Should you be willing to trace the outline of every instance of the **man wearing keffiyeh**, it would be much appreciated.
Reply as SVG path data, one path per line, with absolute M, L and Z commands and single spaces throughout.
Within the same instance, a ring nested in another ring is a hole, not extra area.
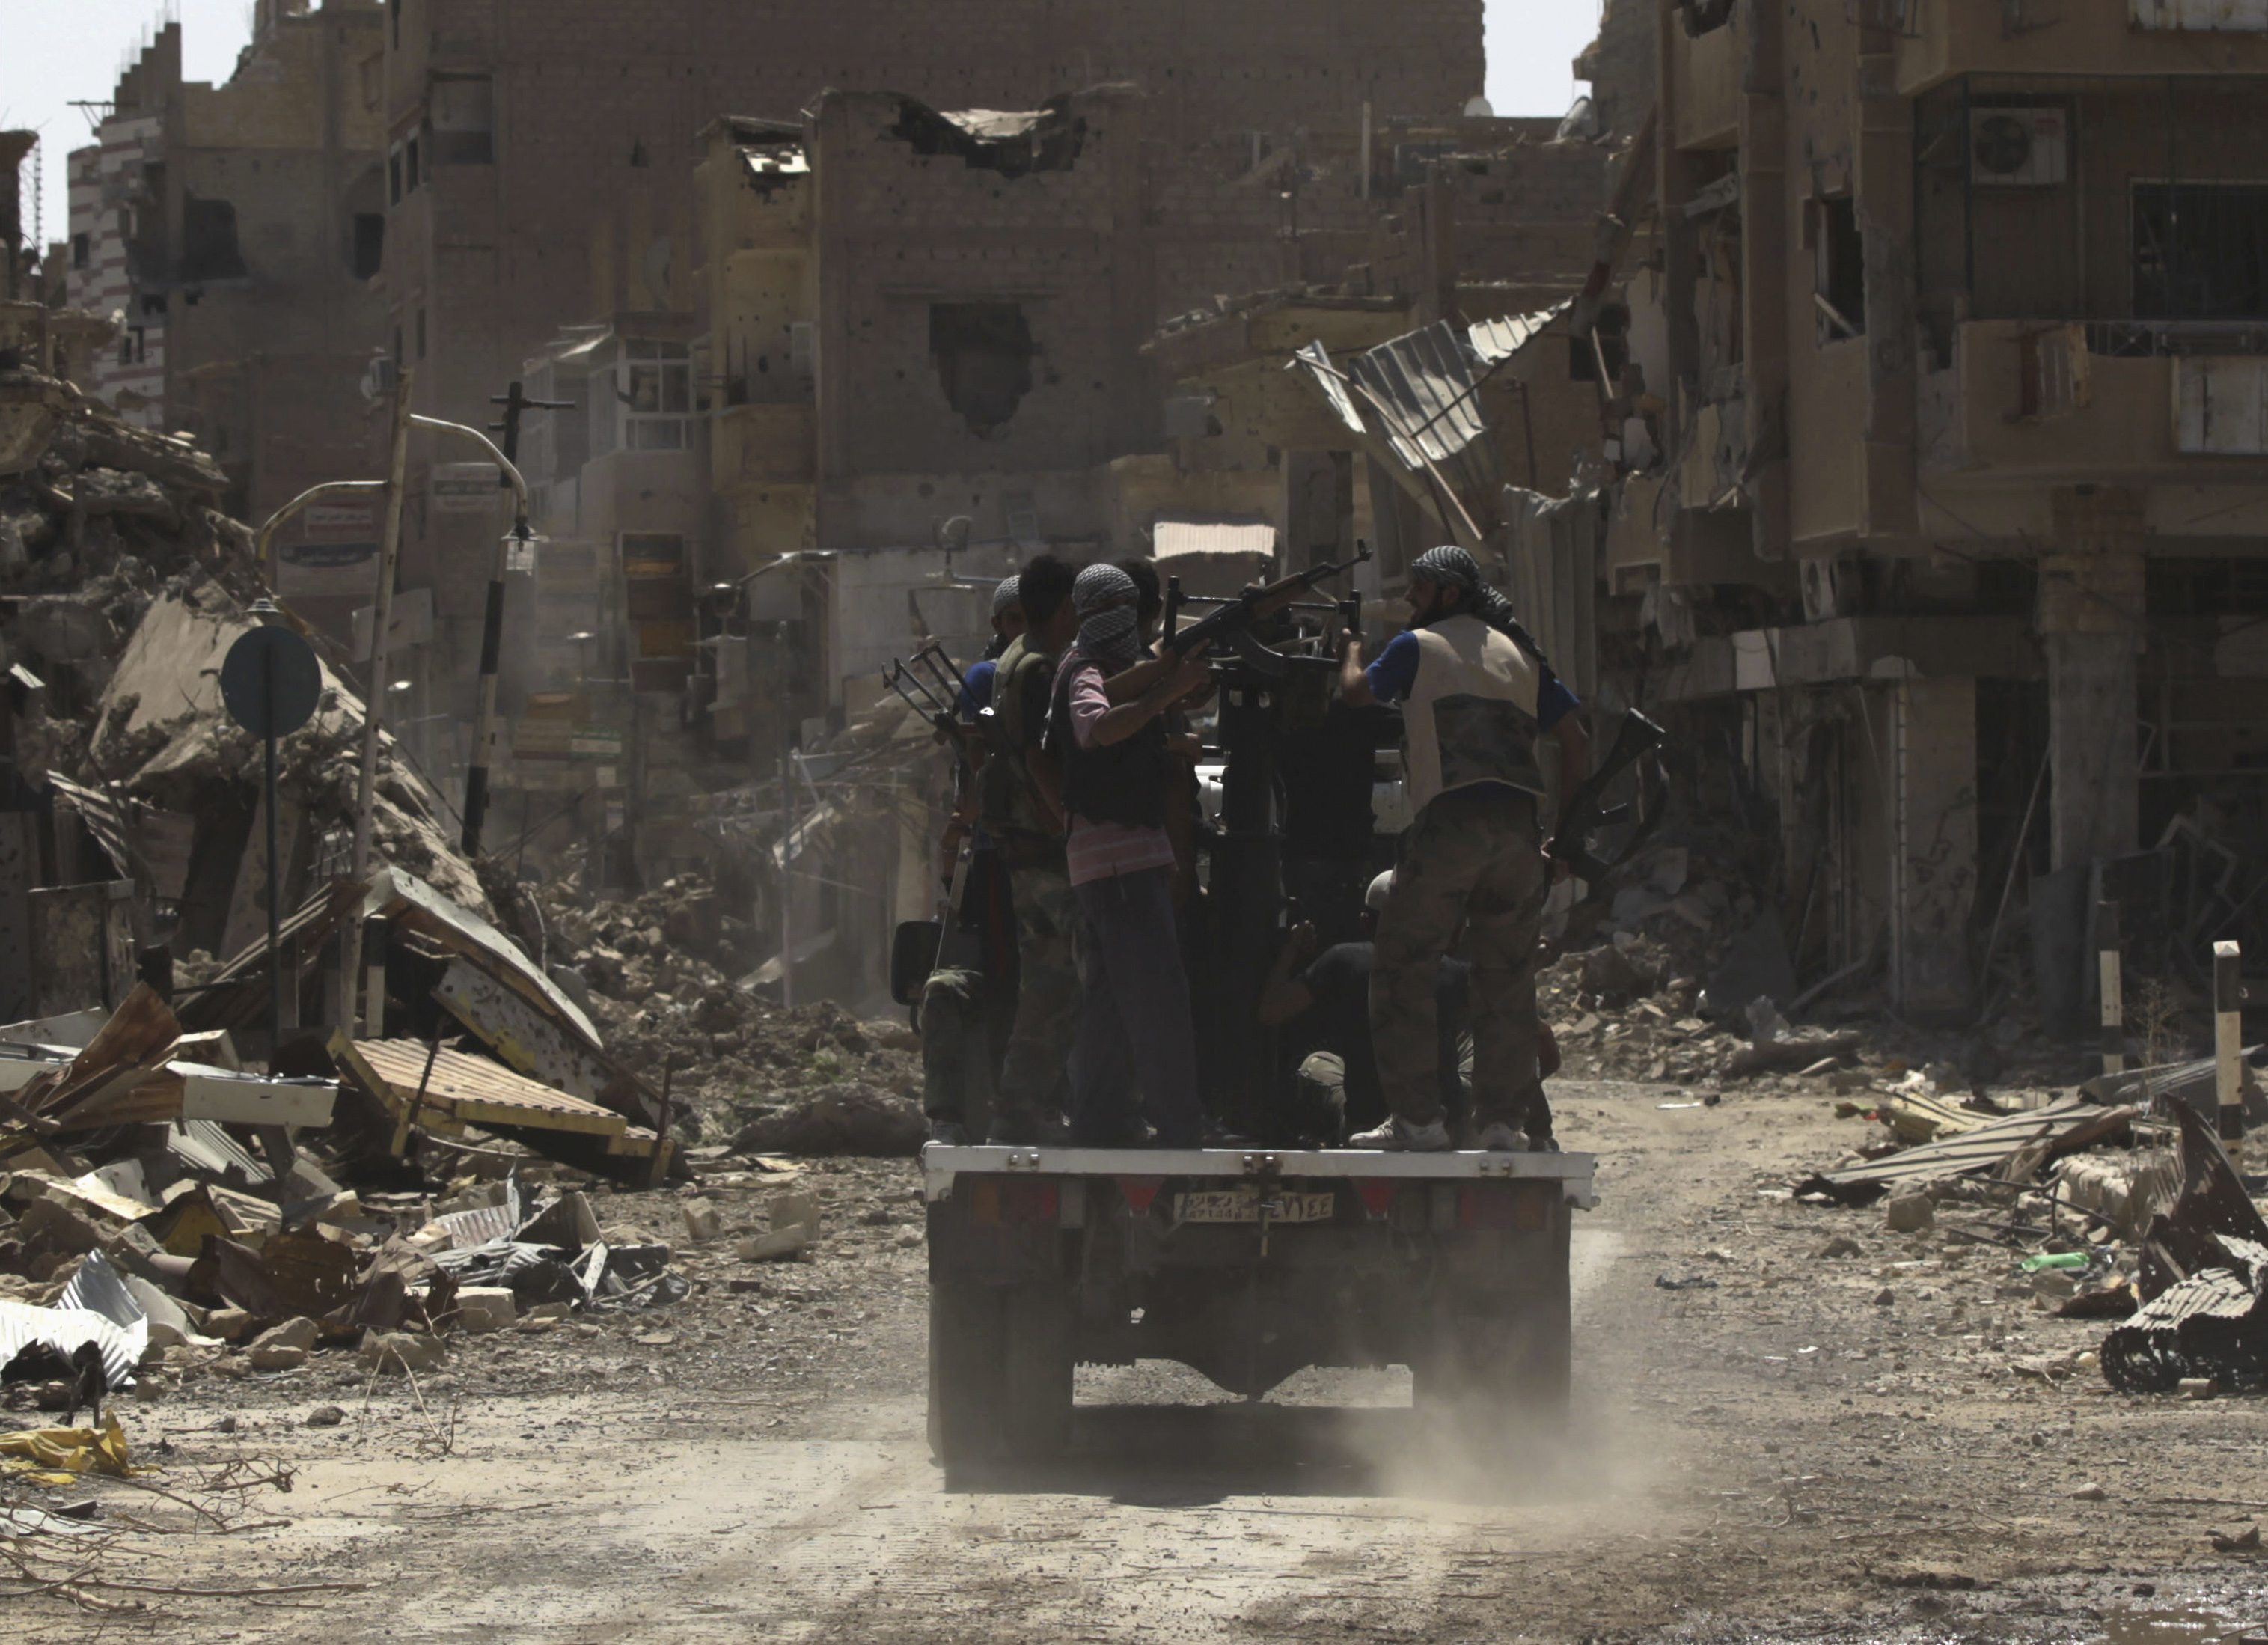
M 1071 1064 L 1071 1140 L 1081 1147 L 1138 1144 L 1145 1117 L 1159 1147 L 1196 1147 L 1203 1140 L 1193 1019 L 1172 898 L 1173 848 L 1165 830 L 1167 709 L 1208 677 L 1201 650 L 1174 667 L 1138 698 L 1113 706 L 1105 682 L 1145 657 L 1138 629 L 1138 588 L 1117 566 L 1096 564 L 1079 572 L 1072 591 L 1080 623 L 1077 640 L 1057 671 L 1047 746 L 1063 771 L 1070 882 L 1079 909 L 1079 966 L 1083 992 L 1079 1036 Z M 1141 1096 L 1142 1116 L 1126 1110 L 1124 1071 L 1130 1068 Z
M 1370 1011 L 1377 1069 L 1392 1114 L 1381 1125 L 1350 1139 L 1353 1147 L 1432 1150 L 1452 1147 L 1441 1105 L 1434 987 L 1440 961 L 1454 945 L 1468 962 L 1475 1056 L 1471 1103 L 1476 1147 L 1491 1151 L 1556 1148 L 1539 1071 L 1540 1031 L 1535 1000 L 1538 931 L 1552 872 L 1543 853 L 1538 811 L 1545 789 L 1537 744 L 1549 734 L 1557 746 L 1560 793 L 1572 793 L 1587 772 L 1588 747 L 1573 697 L 1466 550 L 1447 544 L 1422 554 L 1410 567 L 1409 627 L 1366 667 L 1359 635 L 1344 634 L 1341 694 L 1351 706 L 1397 703 L 1403 708 L 1405 790 L 1414 821 L 1403 835 L 1391 889 L 1381 913 L 1370 984 Z

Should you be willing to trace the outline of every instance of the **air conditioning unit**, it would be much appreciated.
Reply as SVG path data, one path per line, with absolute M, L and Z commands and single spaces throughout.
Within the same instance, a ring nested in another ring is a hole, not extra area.
M 1978 186 L 2051 186 L 2065 183 L 2068 174 L 2068 113 L 2058 107 L 1976 107 L 1971 115 L 1971 173 Z
M 398 376 L 392 358 L 381 355 L 372 358 L 360 381 L 360 391 L 366 402 L 373 402 L 393 394 Z

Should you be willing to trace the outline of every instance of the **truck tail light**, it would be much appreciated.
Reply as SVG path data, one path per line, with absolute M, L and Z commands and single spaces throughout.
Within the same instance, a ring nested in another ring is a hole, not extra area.
M 974 1184 L 970 1203 L 970 1221 L 978 1227 L 1056 1221 L 1059 1210 L 1057 1189 L 1054 1183 L 1023 1180 L 986 1180 Z
M 1354 1184 L 1368 1218 L 1374 1221 L 1385 1218 L 1389 1213 L 1399 1184 L 1393 1179 L 1357 1179 Z
M 1146 1216 L 1165 1179 L 1161 1177 L 1120 1176 L 1115 1178 L 1122 1196 L 1130 1213 L 1137 1217 Z

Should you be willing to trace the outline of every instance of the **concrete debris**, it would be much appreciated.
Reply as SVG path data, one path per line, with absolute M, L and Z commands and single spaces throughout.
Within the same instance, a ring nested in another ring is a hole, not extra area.
M 255 1368 L 271 1370 L 293 1369 L 305 1362 L 309 1353 L 315 1347 L 320 1332 L 314 1320 L 299 1316 L 262 1332 L 247 1348 L 247 1358 Z
M 1909 1192 L 1891 1198 L 1887 1204 L 1887 1224 L 1893 1233 L 1910 1233 L 1926 1230 L 1932 1227 L 1934 1218 L 1934 1204 L 1926 1193 Z
M 500 1331 L 510 1327 L 518 1319 L 519 1312 L 513 1291 L 507 1287 L 460 1287 L 454 1295 L 455 1315 L 453 1324 L 456 1329 L 475 1333 Z
M 436 1337 L 402 1332 L 371 1334 L 361 1345 L 360 1358 L 364 1365 L 382 1374 L 417 1373 L 439 1369 L 446 1361 L 446 1349 Z
M 735 1136 L 732 1146 L 743 1152 L 820 1155 L 912 1156 L 918 1154 L 928 1132 L 918 1104 L 858 1082 L 843 1082 L 821 1089 L 755 1119 Z
M 580 999 L 614 1058 L 632 1067 L 670 1070 L 674 1132 L 694 1141 L 711 1133 L 730 1136 L 760 1115 L 792 1105 L 814 1088 L 851 1081 L 917 1104 L 921 1088 L 918 1038 L 905 1023 L 864 1021 L 831 1000 L 784 1008 L 745 978 L 765 957 L 755 926 L 730 914 L 712 882 L 699 874 L 684 874 L 633 898 L 610 901 L 584 889 L 581 860 L 571 855 L 565 872 L 498 887 L 499 923 L 543 961 L 561 988 Z

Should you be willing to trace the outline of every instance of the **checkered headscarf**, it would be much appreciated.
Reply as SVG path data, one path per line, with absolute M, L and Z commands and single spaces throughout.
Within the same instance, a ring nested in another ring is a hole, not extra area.
M 1466 593 L 1468 609 L 1482 621 L 1514 641 L 1538 663 L 1548 668 L 1549 663 L 1538 642 L 1516 616 L 1508 600 L 1486 581 L 1478 564 L 1468 550 L 1457 545 L 1440 545 L 1423 553 L 1411 564 L 1410 577 L 1414 580 L 1429 580 L 1460 588 Z
M 1142 656 L 1138 632 L 1139 591 L 1132 578 L 1116 565 L 1101 562 L 1086 567 L 1077 575 L 1072 590 L 1073 605 L 1082 618 L 1077 641 L 1079 650 L 1116 671 L 1130 666 Z

